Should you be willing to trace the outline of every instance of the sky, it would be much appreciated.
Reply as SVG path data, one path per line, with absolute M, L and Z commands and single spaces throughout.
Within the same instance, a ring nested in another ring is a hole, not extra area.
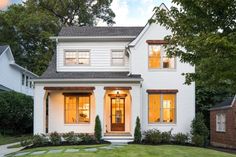
M 171 0 L 113 0 L 112 4 L 111 5 L 112 10 L 115 12 L 116 16 L 114 20 L 117 23 L 113 26 L 144 26 L 147 22 L 149 18 L 153 15 L 153 8 L 162 4 L 160 3 L 164 3 L 169 9 L 171 6 Z M 13 3 L 20 3 L 23 1 L 21 0 L 0 0 L 0 9 L 4 9 L 7 6 Z M 106 25 L 105 23 L 99 22 L 98 24 L 99 26 Z

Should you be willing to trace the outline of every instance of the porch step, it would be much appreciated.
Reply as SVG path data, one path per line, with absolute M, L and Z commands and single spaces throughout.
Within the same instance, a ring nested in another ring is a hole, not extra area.
M 113 136 L 105 136 L 102 138 L 106 141 L 108 141 L 112 143 L 113 144 L 119 145 L 120 144 L 128 144 L 126 143 L 131 142 L 135 139 L 131 136 L 123 136 L 121 135 L 117 136 L 111 135 Z

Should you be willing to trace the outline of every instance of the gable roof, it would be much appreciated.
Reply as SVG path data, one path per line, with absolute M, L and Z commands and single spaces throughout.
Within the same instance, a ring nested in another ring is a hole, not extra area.
M 8 47 L 8 45 L 3 45 L 1 46 L 0 47 L 0 56 Z
M 59 33 L 58 37 L 59 36 L 74 37 L 79 36 L 77 37 L 85 36 L 83 37 L 96 36 L 131 36 L 136 37 L 142 31 L 144 27 L 107 27 L 97 27 L 85 26 L 81 27 L 77 26 L 74 26 L 70 27 L 63 27 Z
M 57 72 L 56 69 L 56 55 L 54 55 L 47 69 L 41 76 L 34 80 L 34 81 L 41 80 L 47 80 L 66 79 L 75 80 L 82 79 L 86 80 L 95 79 L 120 79 L 118 80 L 127 79 L 139 81 L 142 79 L 141 76 L 142 75 L 132 75 L 134 74 L 129 75 L 129 72 L 111 72 L 107 71 L 101 72 Z
M 236 99 L 235 101 L 236 97 L 236 96 L 234 97 L 229 97 L 227 98 L 222 102 L 218 104 L 217 104 L 210 109 L 211 110 L 215 110 L 229 108 L 236 104 Z

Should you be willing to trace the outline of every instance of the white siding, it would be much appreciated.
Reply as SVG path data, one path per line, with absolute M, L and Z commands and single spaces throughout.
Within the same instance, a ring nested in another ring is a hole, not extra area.
M 80 42 L 76 43 L 70 42 L 71 43 L 65 42 L 59 42 L 57 46 L 57 71 L 108 71 L 128 71 L 129 69 L 129 60 L 127 56 L 125 56 L 125 65 L 123 66 L 111 66 L 111 52 L 113 49 L 124 50 L 126 45 L 129 43 L 125 42 Z M 76 65 L 69 66 L 65 66 L 64 63 L 64 51 L 67 50 L 78 50 L 80 49 L 85 49 L 90 51 L 90 65 L 88 66 L 80 65 L 76 66 Z
M 10 65 L 11 61 L 9 55 L 10 52 L 4 52 L 0 57 L 0 84 L 8 88 L 17 92 L 19 92 L 28 95 L 33 96 L 33 88 L 26 87 L 25 84 L 23 87 L 22 84 L 22 72 L 19 70 Z M 8 49 L 7 51 L 9 51 Z
M 191 122 L 195 115 L 195 84 L 188 85 L 184 85 L 185 77 L 180 74 L 188 72 L 194 72 L 194 67 L 188 64 L 181 63 L 179 59 L 176 59 L 176 69 L 172 70 L 167 70 L 163 69 L 157 70 L 150 70 L 148 67 L 148 45 L 145 40 L 163 40 L 166 35 L 170 34 L 170 31 L 164 30 L 166 29 L 156 24 L 152 24 L 147 30 L 139 41 L 136 46 L 131 49 L 132 59 L 132 63 L 131 68 L 133 74 L 140 74 L 144 80 L 142 84 L 142 89 L 143 87 L 142 94 L 142 125 L 143 123 L 142 129 L 145 130 L 156 128 L 162 131 L 169 131 L 172 127 L 174 132 L 190 132 L 190 126 Z M 176 97 L 177 101 L 176 106 L 176 113 L 177 115 L 176 120 L 176 124 L 148 124 L 148 93 L 145 91 L 148 89 L 177 89 L 178 91 Z

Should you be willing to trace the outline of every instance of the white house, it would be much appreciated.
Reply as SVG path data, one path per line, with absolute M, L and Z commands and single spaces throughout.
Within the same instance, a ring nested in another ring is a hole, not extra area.
M 163 39 L 167 35 L 172 33 L 158 24 L 148 24 L 144 27 L 63 27 L 57 37 L 52 37 L 57 43 L 56 53 L 53 58 L 48 68 L 42 76 L 34 80 L 35 84 L 34 115 L 34 134 L 55 132 L 62 133 L 73 131 L 76 133 L 94 133 L 95 116 L 99 115 L 102 125 L 102 132 L 104 140 L 132 140 L 134 132 L 136 118 L 140 117 L 142 131 L 155 128 L 161 131 L 168 131 L 173 129 L 173 133 L 189 133 L 191 122 L 195 115 L 195 84 L 185 85 L 185 77 L 180 74 L 190 72 L 194 72 L 194 67 L 185 63 L 181 63 L 179 58 L 170 58 L 166 57 L 165 51 L 162 45 L 167 44 Z
M 25 94 L 31 96 L 33 96 L 34 93 L 32 92 L 34 91 L 32 82 L 28 80 L 38 77 L 37 75 L 24 68 L 17 64 L 15 62 L 13 55 L 9 46 L 7 45 L 4 46 L 0 46 L 0 91 L 14 91 Z

